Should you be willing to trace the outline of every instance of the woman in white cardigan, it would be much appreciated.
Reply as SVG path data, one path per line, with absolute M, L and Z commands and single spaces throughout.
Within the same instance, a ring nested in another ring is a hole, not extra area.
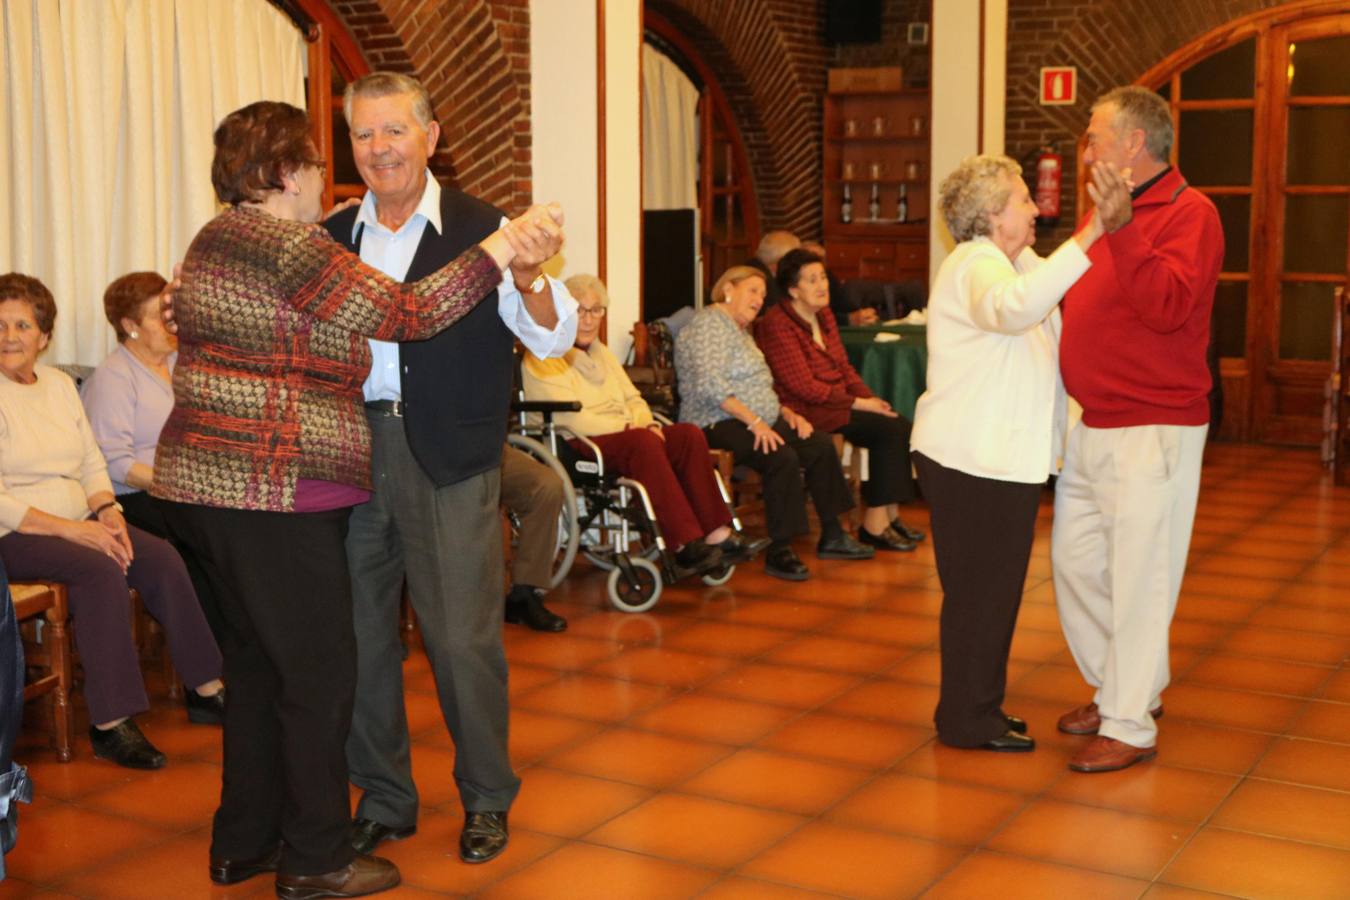
M 1056 430 L 1064 425 L 1065 397 L 1057 366 L 1060 317 L 1057 306 L 1064 293 L 1090 266 L 1085 250 L 1108 228 L 1127 221 L 1130 199 L 1126 180 L 1113 170 L 1094 171 L 1089 190 L 1098 206 L 1083 228 L 1046 259 L 1032 251 L 1037 210 L 1015 162 L 1006 156 L 982 155 L 966 159 L 940 186 L 940 207 L 957 245 L 937 273 L 929 300 L 927 389 L 917 402 L 911 443 L 922 490 L 930 505 L 935 554 L 944 596 L 940 627 L 941 691 L 935 717 L 939 740 L 950 746 L 1001 751 L 1030 751 L 1035 745 L 1023 720 L 1003 712 L 1007 661 L 1025 578 L 1041 490 L 1054 466 Z
M 665 540 L 677 550 L 676 559 L 683 568 L 700 569 L 743 561 L 762 549 L 762 542 L 748 544 L 730 527 L 731 515 L 716 483 L 706 438 L 699 427 L 686 423 L 660 425 L 616 358 L 598 336 L 609 298 L 604 284 L 592 275 L 576 275 L 565 282 L 579 304 L 576 345 L 561 358 L 542 360 L 528 353 L 521 371 L 526 399 L 580 401 L 580 412 L 554 414 L 554 420 L 596 443 L 604 454 L 607 467 L 642 483 L 649 495 Z

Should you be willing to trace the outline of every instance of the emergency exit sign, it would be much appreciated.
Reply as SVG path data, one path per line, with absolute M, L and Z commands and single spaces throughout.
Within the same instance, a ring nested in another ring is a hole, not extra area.
M 1068 105 L 1076 102 L 1076 90 L 1077 84 L 1076 67 L 1041 67 L 1040 72 L 1040 105 Z

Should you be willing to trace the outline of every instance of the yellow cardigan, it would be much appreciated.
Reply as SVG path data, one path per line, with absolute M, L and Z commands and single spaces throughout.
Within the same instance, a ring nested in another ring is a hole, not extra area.
M 579 412 L 554 414 L 554 421 L 583 436 L 607 434 L 631 428 L 644 428 L 654 422 L 651 411 L 612 352 L 597 339 L 586 350 L 574 346 L 561 358 L 542 359 L 527 353 L 523 367 L 523 386 L 527 400 L 580 401 L 583 409 Z

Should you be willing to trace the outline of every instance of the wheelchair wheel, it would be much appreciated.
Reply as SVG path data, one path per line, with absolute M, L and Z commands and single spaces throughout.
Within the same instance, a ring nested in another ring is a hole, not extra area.
M 559 516 L 557 546 L 549 587 L 556 587 L 567 575 L 575 559 L 580 537 L 577 527 L 578 511 L 576 494 L 567 471 L 542 443 L 528 436 L 512 433 L 507 435 L 508 444 L 525 453 L 551 469 L 558 477 L 563 485 L 564 501 Z M 516 541 L 517 523 L 512 514 L 509 518 L 512 528 L 512 544 Z
M 703 584 L 710 586 L 719 586 L 727 583 L 735 572 L 735 565 L 727 565 L 704 573 L 701 577 Z
M 600 569 L 607 572 L 615 569 L 614 552 L 608 546 L 595 549 L 586 546 L 581 549 L 581 553 L 591 564 Z M 660 549 L 653 543 L 642 548 L 638 555 L 642 558 L 655 563 L 660 555 Z
M 607 582 L 608 595 L 612 604 L 621 611 L 634 613 L 647 611 L 657 603 L 663 588 L 662 576 L 658 566 L 642 557 L 616 557 L 616 564 L 609 574 Z

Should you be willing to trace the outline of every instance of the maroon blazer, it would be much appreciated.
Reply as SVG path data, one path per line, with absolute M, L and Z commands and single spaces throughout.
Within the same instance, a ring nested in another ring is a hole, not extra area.
M 854 399 L 873 396 L 847 358 L 833 317 L 828 308 L 821 310 L 817 319 L 825 346 L 823 350 L 813 341 L 810 325 L 792 309 L 790 302 L 783 302 L 769 309 L 754 325 L 755 338 L 773 373 L 775 389 L 783 403 L 807 418 L 816 429 L 833 432 L 847 424 Z

